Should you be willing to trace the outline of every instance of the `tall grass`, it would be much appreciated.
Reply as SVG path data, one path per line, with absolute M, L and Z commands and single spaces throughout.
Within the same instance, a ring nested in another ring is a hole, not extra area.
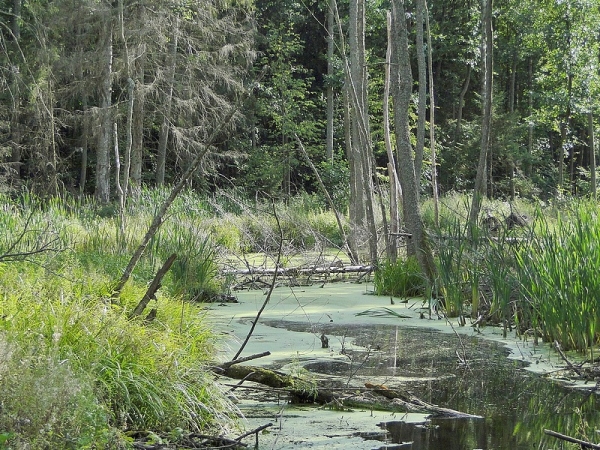
M 150 249 L 131 282 L 124 288 L 119 305 L 110 301 L 109 286 L 120 273 L 150 218 L 146 209 L 129 215 L 126 239 L 118 240 L 118 225 L 112 215 L 99 216 L 87 205 L 40 202 L 30 196 L 17 204 L 5 198 L 0 200 L 0 223 L 3 228 L 0 240 L 0 348 L 3 352 L 0 371 L 0 434 L 10 448 L 120 448 L 124 441 L 119 436 L 122 429 L 145 429 L 161 432 L 181 427 L 191 431 L 205 431 L 210 427 L 222 428 L 232 423 L 229 413 L 235 410 L 215 384 L 206 365 L 212 359 L 217 343 L 200 308 L 181 299 L 185 293 L 216 286 L 215 248 L 195 215 L 188 223 L 166 222 L 155 247 Z M 151 323 L 142 318 L 128 320 L 129 313 L 138 303 L 163 256 L 171 252 L 180 254 L 180 263 L 166 279 L 158 303 L 152 305 L 158 311 Z M 8 252 L 28 254 L 20 258 L 2 259 Z M 31 253 L 50 240 L 54 247 Z
M 97 405 L 106 418 L 105 423 L 117 429 L 149 429 L 159 432 L 180 427 L 198 432 L 218 422 L 227 423 L 226 414 L 233 409 L 219 391 L 204 365 L 211 358 L 215 343 L 211 331 L 199 310 L 191 305 L 161 297 L 156 319 L 151 323 L 140 320 L 128 320 L 128 313 L 143 294 L 143 289 L 129 286 L 122 306 L 116 306 L 101 297 L 101 287 L 106 284 L 102 277 L 73 286 L 71 281 L 49 277 L 36 267 L 9 267 L 5 265 L 1 267 L 1 290 L 4 294 L 0 329 L 15 348 L 38 361 L 45 361 L 47 366 L 36 364 L 32 377 L 45 368 L 61 365 L 72 369 L 73 374 L 86 374 L 85 382 L 90 384 L 92 390 L 82 390 L 85 396 L 78 400 L 89 406 Z M 45 390 L 68 389 L 57 383 L 62 380 L 77 385 L 76 375 L 69 378 L 42 377 L 34 381 Z M 8 369 L 13 384 L 20 381 L 13 367 Z M 90 273 L 81 271 L 74 276 L 95 277 Z M 15 388 L 21 396 L 25 395 L 25 386 Z M 6 405 L 14 400 L 0 394 Z M 24 410 L 20 419 L 30 421 Z M 22 382 L 31 383 L 30 379 L 23 378 Z M 26 405 L 23 397 L 19 402 Z
M 600 224 L 598 220 L 598 205 L 594 202 L 581 202 L 574 205 L 572 209 L 559 216 L 555 223 L 551 224 L 542 214 L 538 214 L 536 236 L 518 255 L 518 273 L 523 295 L 523 308 L 529 315 L 534 325 L 538 325 L 544 339 L 548 341 L 556 340 L 566 349 L 592 352 L 600 331 L 599 301 L 600 297 L 600 278 L 597 271 L 600 266 Z
M 399 297 L 414 297 L 424 295 L 425 289 L 425 278 L 421 270 L 416 257 L 409 257 L 404 260 L 398 260 L 394 263 L 390 262 L 386 262 L 379 267 L 375 273 L 374 280 L 375 293 L 378 295 L 387 295 Z

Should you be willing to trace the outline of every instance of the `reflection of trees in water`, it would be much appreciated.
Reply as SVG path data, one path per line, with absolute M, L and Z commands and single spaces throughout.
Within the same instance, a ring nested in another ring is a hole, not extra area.
M 429 330 L 378 326 L 370 327 L 344 328 L 344 335 L 354 338 L 355 344 L 376 349 L 360 375 L 389 376 L 396 348 L 396 376 L 414 376 L 437 377 L 428 381 L 412 383 L 407 387 L 419 398 L 438 405 L 486 417 L 482 420 L 433 420 L 429 426 L 415 428 L 414 425 L 399 423 L 391 428 L 393 442 L 413 441 L 412 450 L 446 448 L 455 450 L 479 448 L 500 450 L 527 449 L 536 448 L 544 440 L 551 446 L 554 439 L 543 434 L 543 429 L 551 429 L 592 442 L 596 440 L 580 433 L 586 421 L 592 424 L 597 423 L 600 417 L 594 394 L 566 388 L 558 383 L 526 371 L 521 362 L 507 359 L 507 350 L 497 343 L 463 336 L 461 345 L 456 336 Z M 462 353 L 464 347 L 468 361 L 468 366 L 460 365 L 456 352 Z M 393 386 L 393 378 L 388 383 Z
M 393 376 L 428 377 L 426 381 L 401 384 L 416 396 L 431 403 L 469 413 L 484 416 L 482 420 L 464 420 L 434 419 L 425 428 L 399 422 L 390 425 L 389 430 L 393 443 L 413 441 L 412 450 L 492 448 L 496 450 L 513 450 L 537 448 L 542 441 L 551 446 L 560 445 L 570 449 L 566 443 L 557 444 L 554 439 L 543 434 L 543 429 L 550 429 L 595 443 L 593 425 L 600 422 L 600 413 L 597 409 L 595 394 L 565 388 L 557 383 L 523 370 L 522 363 L 507 359 L 507 351 L 500 344 L 462 335 L 460 343 L 456 336 L 425 329 L 399 328 L 392 326 L 338 326 L 327 324 L 325 334 L 341 337 L 369 350 L 369 358 L 361 358 L 361 351 L 354 348 L 349 356 L 363 362 L 356 376 L 389 376 L 388 385 L 394 386 Z M 280 324 L 276 325 L 297 331 L 310 331 L 305 324 Z M 460 365 L 456 352 L 466 354 L 468 366 Z

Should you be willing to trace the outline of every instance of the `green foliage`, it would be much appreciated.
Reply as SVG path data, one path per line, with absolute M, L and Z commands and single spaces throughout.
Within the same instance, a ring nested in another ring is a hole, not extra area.
M 425 289 L 425 279 L 421 271 L 418 261 L 413 257 L 409 257 L 404 260 L 398 260 L 394 263 L 388 261 L 382 264 L 375 273 L 374 280 L 375 291 L 377 295 L 387 295 L 399 297 L 412 297 L 424 295 Z
M 469 257 L 470 242 L 466 235 L 467 231 L 464 223 L 456 219 L 440 228 L 438 238 L 439 243 L 436 257 L 436 261 L 439 278 L 440 290 L 445 306 L 446 312 L 449 317 L 455 317 L 464 314 L 464 305 L 471 295 L 471 288 L 472 276 L 477 273 L 472 270 L 473 266 Z M 471 298 L 478 298 L 477 294 Z
M 161 255 L 174 254 L 178 255 L 168 275 L 172 280 L 172 291 L 173 295 L 201 301 L 211 300 L 219 291 L 220 287 L 218 281 L 218 267 L 216 261 L 215 247 L 205 229 L 198 224 L 182 218 L 173 222 L 161 232 Z
M 93 377 L 82 371 L 74 368 L 70 359 L 60 359 L 57 348 L 48 349 L 38 340 L 39 347 L 23 342 L 8 342 L 4 332 L 0 337 L 0 351 L 2 358 L 0 365 L 0 398 L 2 405 L 0 412 L 0 430 L 10 430 L 10 433 L 1 433 L 0 448 L 30 448 L 34 449 L 53 448 L 69 449 L 104 448 L 118 448 L 110 429 L 106 408 L 98 402 L 93 390 Z
M 0 342 L 3 358 L 0 369 L 0 431 L 7 444 L 16 448 L 25 443 L 33 449 L 58 448 L 119 448 L 122 443 L 117 431 L 126 428 L 166 432 L 177 427 L 198 432 L 219 421 L 229 421 L 225 414 L 233 409 L 216 387 L 204 363 L 212 358 L 215 342 L 200 309 L 192 304 L 180 301 L 182 296 L 216 292 L 216 253 L 208 233 L 200 225 L 206 206 L 202 205 L 185 220 L 168 220 L 140 264 L 135 277 L 125 286 L 118 305 L 110 301 L 108 288 L 120 273 L 149 223 L 149 212 L 157 206 L 146 203 L 127 217 L 127 234 L 121 238 L 114 217 L 99 217 L 92 206 L 57 201 L 39 202 L 32 196 L 26 196 L 20 206 L 5 199 L 0 209 L 3 232 L 0 238 L 0 290 L 3 299 L 0 312 Z M 171 251 L 181 256 L 164 281 L 165 285 L 156 304 L 156 317 L 152 322 L 128 319 L 129 313 L 141 299 L 157 267 Z M 179 210 L 201 203 L 200 198 L 188 197 Z M 6 258 L 11 253 L 24 253 L 17 258 Z
M 5 293 L 2 309 L 4 319 L 0 323 L 0 327 L 16 346 L 30 352 L 41 361 L 66 361 L 75 374 L 86 373 L 92 386 L 96 404 L 101 405 L 110 426 L 165 431 L 180 426 L 199 431 L 230 408 L 220 396 L 202 365 L 212 355 L 214 342 L 199 310 L 192 305 L 161 297 L 156 319 L 150 323 L 141 320 L 128 320 L 128 313 L 137 303 L 143 294 L 144 287 L 128 286 L 123 293 L 121 306 L 117 306 L 101 296 L 108 280 L 92 273 L 79 274 L 76 267 L 71 267 L 71 275 L 86 281 L 75 283 L 67 279 L 44 275 L 42 270 L 35 267 L 7 265 L 1 267 L 2 282 L 1 289 Z
M 600 329 L 598 302 L 600 295 L 600 279 L 597 272 L 600 262 L 600 227 L 598 219 L 598 205 L 594 202 L 578 202 L 570 210 L 559 216 L 555 224 L 550 223 L 541 212 L 536 219 L 536 235 L 518 254 L 518 275 L 522 290 L 524 319 L 529 320 L 533 327 L 539 328 L 543 338 L 549 342 L 557 340 L 564 349 L 574 349 L 580 351 L 591 351 L 598 340 Z

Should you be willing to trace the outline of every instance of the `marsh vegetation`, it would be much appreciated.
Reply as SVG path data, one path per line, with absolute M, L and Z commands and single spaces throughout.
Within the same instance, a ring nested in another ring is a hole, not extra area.
M 335 217 L 318 198 L 306 195 L 281 203 L 250 201 L 226 192 L 216 196 L 199 196 L 189 191 L 179 197 L 117 300 L 110 292 L 166 193 L 156 190 L 142 192 L 142 200 L 129 207 L 125 234 L 120 225 L 123 216 L 94 203 L 64 198 L 48 201 L 30 195 L 2 199 L 0 255 L 2 306 L 0 321 L 2 408 L 0 412 L 0 430 L 5 448 L 128 448 L 139 436 L 132 431 L 147 430 L 162 442 L 174 445 L 190 433 L 234 434 L 239 415 L 210 370 L 227 338 L 215 334 L 203 311 L 207 301 L 221 302 L 240 288 L 267 286 L 273 275 L 249 271 L 241 275 L 230 269 L 273 268 L 277 257 L 281 268 L 342 267 L 348 263 Z M 594 348 L 599 337 L 597 302 L 600 290 L 596 269 L 600 263 L 600 231 L 596 204 L 584 201 L 567 204 L 488 204 L 488 214 L 497 218 L 499 225 L 493 228 L 482 225 L 475 236 L 467 235 L 465 201 L 460 196 L 444 198 L 439 228 L 429 223 L 440 278 L 437 286 L 427 285 L 416 263 L 404 256 L 381 265 L 374 273 L 374 287 L 378 294 L 399 299 L 421 295 L 426 313 L 457 318 L 457 323 L 482 327 L 500 327 L 507 333 L 515 330 L 520 339 L 541 343 L 554 342 L 582 363 L 576 375 L 594 380 L 597 371 Z M 131 320 L 130 315 L 161 264 L 173 253 L 178 257 L 144 314 Z M 287 271 L 276 283 L 294 285 L 348 279 L 349 274 L 332 271 L 319 278 Z M 514 211 L 528 218 L 522 226 L 507 225 L 506 218 Z

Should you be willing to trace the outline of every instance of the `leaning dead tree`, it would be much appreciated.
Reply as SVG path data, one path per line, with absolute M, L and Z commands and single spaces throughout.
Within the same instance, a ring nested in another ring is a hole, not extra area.
M 112 291 L 112 298 L 118 298 L 146 249 L 149 243 L 159 230 L 169 209 L 174 201 L 185 187 L 202 162 L 212 146 L 225 130 L 248 97 L 250 91 L 249 89 L 237 104 L 231 106 L 229 110 L 203 144 L 202 148 L 196 155 L 186 170 L 181 176 L 179 181 L 172 189 L 169 195 L 160 207 L 154 217 L 151 224 L 138 247 L 131 258 L 121 277 L 115 285 Z M 255 82 L 259 82 L 262 78 L 263 72 Z

